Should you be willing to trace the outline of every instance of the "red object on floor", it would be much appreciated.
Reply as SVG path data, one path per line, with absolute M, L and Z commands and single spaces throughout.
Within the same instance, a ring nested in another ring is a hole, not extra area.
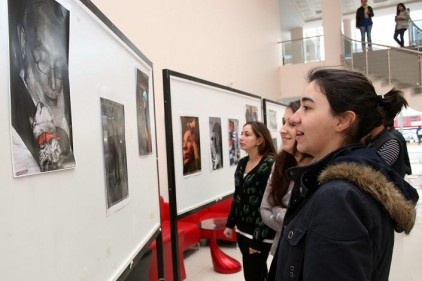
M 211 236 L 209 239 L 210 251 L 213 264 L 214 270 L 219 273 L 228 274 L 239 272 L 242 268 L 240 262 L 226 254 L 220 249 L 217 243 L 216 234 L 219 230 L 220 231 L 224 230 L 225 226 L 226 218 L 215 218 L 213 219 L 208 219 L 201 222 L 200 225 L 201 229 L 212 232 Z

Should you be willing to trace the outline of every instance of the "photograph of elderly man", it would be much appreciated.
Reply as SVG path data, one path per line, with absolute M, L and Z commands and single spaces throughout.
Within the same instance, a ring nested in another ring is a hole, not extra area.
M 21 176 L 56 170 L 71 168 L 76 166 L 74 159 L 68 69 L 69 39 L 69 11 L 54 0 L 9 0 L 8 4 L 9 18 L 10 54 L 10 84 L 11 94 L 12 152 L 14 176 Z

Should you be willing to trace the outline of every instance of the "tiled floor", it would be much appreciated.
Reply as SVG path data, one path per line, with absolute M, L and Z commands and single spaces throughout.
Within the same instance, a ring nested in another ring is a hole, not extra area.
M 421 200 L 418 203 L 418 213 L 415 226 L 410 235 L 400 234 L 396 234 L 395 247 L 389 281 L 422 281 L 422 268 L 421 264 L 422 252 L 422 205 Z M 187 277 L 186 281 L 239 281 L 244 280 L 242 271 L 232 274 L 222 274 L 216 273 L 213 269 L 209 248 L 206 243 L 202 243 L 201 247 L 197 250 L 189 250 L 185 255 L 185 264 Z M 411 159 L 413 173 L 414 175 L 406 177 L 409 182 L 418 189 L 420 195 L 422 198 L 422 160 Z M 236 247 L 235 243 L 220 243 L 221 249 L 227 254 L 241 261 L 240 251 Z M 409 146 L 409 150 L 422 150 L 422 145 L 418 147 L 413 146 Z M 267 263 L 271 263 L 271 255 Z
M 416 225 L 409 236 L 402 234 L 396 234 L 394 253 L 390 275 L 390 281 L 422 281 L 422 268 L 421 264 L 422 250 L 422 217 L 421 204 L 419 204 L 418 216 L 416 221 Z M 222 274 L 216 273 L 213 269 L 209 248 L 206 243 L 202 243 L 201 248 L 187 251 L 185 255 L 185 264 L 187 277 L 186 281 L 239 281 L 244 280 L 242 271 L 232 274 Z M 240 252 L 236 247 L 235 243 L 219 243 L 221 249 L 227 254 L 241 261 L 241 256 Z M 267 263 L 271 263 L 271 255 Z M 419 192 L 422 197 L 421 189 Z

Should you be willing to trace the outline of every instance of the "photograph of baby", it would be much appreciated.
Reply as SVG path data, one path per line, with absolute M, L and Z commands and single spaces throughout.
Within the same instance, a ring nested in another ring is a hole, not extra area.
M 128 197 L 128 184 L 127 161 L 126 149 L 125 130 L 125 122 L 124 105 L 118 103 L 107 99 L 101 98 L 101 105 L 103 140 L 103 146 L 105 169 L 105 176 L 107 200 L 107 209 L 122 201 Z
M 198 117 L 186 116 L 181 116 L 182 138 L 182 146 L 183 168 L 183 175 L 187 175 L 199 172 L 201 171 L 201 162 L 200 139 L 200 133 L 199 126 Z
M 222 137 L 221 118 L 217 117 L 211 117 L 209 118 L 210 140 L 210 152 L 211 166 L 212 170 L 215 170 L 223 168 L 223 162 L 222 141 Z
M 13 171 L 15 177 L 71 168 L 76 166 L 73 149 L 73 140 L 68 66 L 69 50 L 69 22 L 70 12 L 56 1 L 52 0 L 18 0 L 8 1 L 9 21 L 10 67 L 11 126 Z

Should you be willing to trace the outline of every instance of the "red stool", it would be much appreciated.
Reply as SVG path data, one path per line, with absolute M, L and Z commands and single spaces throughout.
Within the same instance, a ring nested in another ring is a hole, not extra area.
M 212 259 L 214 270 L 219 273 L 227 274 L 239 272 L 242 268 L 240 262 L 224 253 L 218 246 L 215 233 L 218 231 L 224 230 L 225 226 L 226 220 L 225 218 L 212 218 L 202 221 L 200 224 L 200 228 L 211 232 L 211 235 L 209 235 L 209 239 L 210 251 Z

